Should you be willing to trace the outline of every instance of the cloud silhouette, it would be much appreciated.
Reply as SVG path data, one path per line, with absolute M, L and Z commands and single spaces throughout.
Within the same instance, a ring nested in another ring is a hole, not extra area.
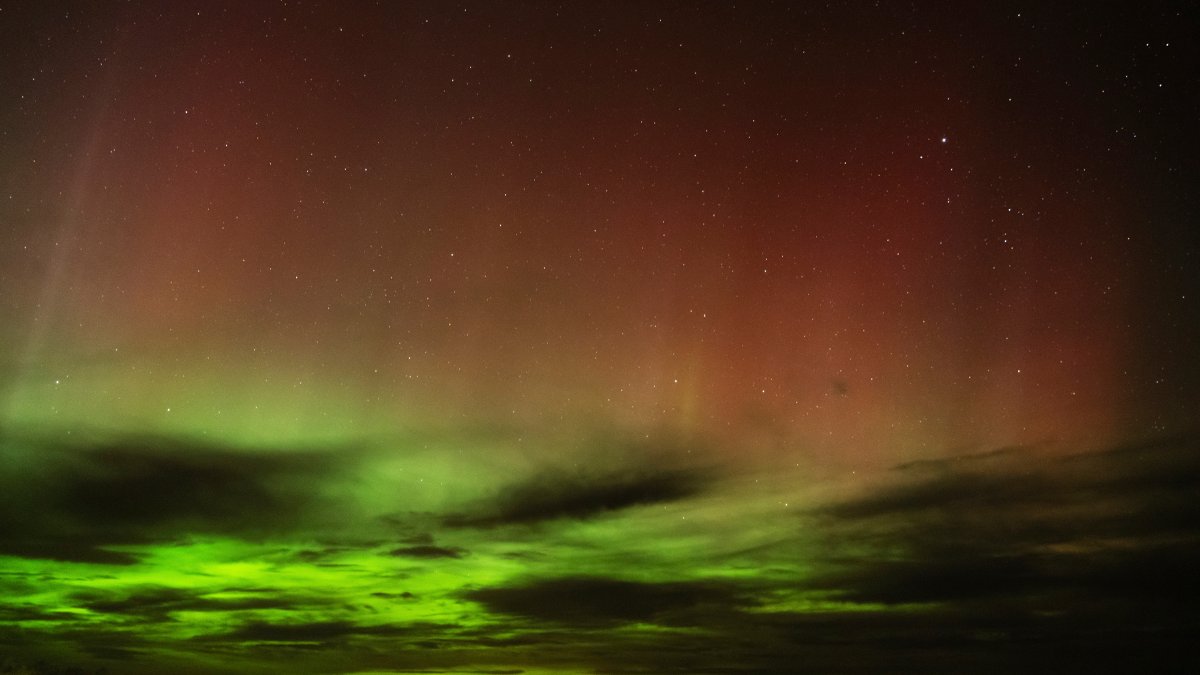
M 407 634 L 402 627 L 390 626 L 365 626 L 346 621 L 330 621 L 288 624 L 251 621 L 232 631 L 218 636 L 217 639 L 225 641 L 254 642 L 275 642 L 322 643 L 340 640 L 352 636 L 393 636 Z
M 648 583 L 601 577 L 568 577 L 534 581 L 520 585 L 472 590 L 463 596 L 483 605 L 491 612 L 564 625 L 587 626 L 609 625 L 636 622 L 679 622 L 679 615 L 706 606 L 725 609 L 747 605 L 748 601 L 728 585 L 715 582 L 686 582 Z
M 54 443 L 35 439 L 0 438 L 10 449 L 9 461 L 0 469 L 0 526 L 7 535 L 0 539 L 0 555 L 114 565 L 131 565 L 137 557 L 111 547 L 151 543 L 191 533 L 217 533 L 249 536 L 292 529 L 320 498 L 309 487 L 334 474 L 346 463 L 343 457 L 334 462 L 334 453 L 311 451 L 251 451 L 239 448 L 154 437 L 139 437 L 87 444 Z M 25 471 L 28 465 L 37 465 L 38 471 Z
M 447 558 L 461 558 L 465 552 L 461 549 L 457 548 L 451 548 L 429 545 L 414 546 L 398 548 L 389 552 L 391 556 L 426 559 Z
M 238 610 L 289 609 L 295 607 L 296 603 L 276 594 L 269 594 L 232 598 L 214 598 L 209 594 L 203 594 L 181 589 L 165 587 L 143 588 L 132 594 L 115 596 L 110 594 L 85 593 L 75 596 L 79 607 L 96 613 L 125 615 L 153 620 L 165 620 L 173 613 L 181 611 L 202 612 L 226 612 Z
M 510 525 L 525 525 L 560 519 L 586 519 L 633 507 L 683 500 L 699 494 L 708 483 L 708 476 L 696 470 L 660 469 L 647 471 L 599 475 L 553 472 L 541 474 L 501 491 L 495 498 L 477 505 L 473 510 L 444 518 L 444 524 L 449 526 L 486 528 Z
M 1019 452 L 967 457 L 959 460 L 903 466 L 893 477 L 896 481 L 854 499 L 819 508 L 816 522 L 833 546 L 858 547 L 856 555 L 838 557 L 815 585 L 857 602 L 908 603 L 969 603 L 998 598 L 1031 612 L 1037 607 L 1057 607 L 1056 611 L 1070 613 L 1101 605 L 1133 611 L 1134 606 L 1174 615 L 1200 591 L 1193 571 L 1200 560 L 1200 445 L 1195 437 L 1178 437 L 1087 454 L 1050 458 Z

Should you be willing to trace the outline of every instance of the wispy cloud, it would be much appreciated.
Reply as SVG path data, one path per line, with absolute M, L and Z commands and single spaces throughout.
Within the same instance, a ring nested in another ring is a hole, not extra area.
M 459 548 L 452 548 L 429 545 L 418 545 L 394 549 L 389 552 L 391 556 L 425 559 L 448 558 L 460 558 L 464 555 L 465 551 Z
M 1181 609 L 1180 598 L 1196 596 L 1192 571 L 1200 562 L 1200 444 L 1195 437 L 1179 437 L 1067 457 L 1048 457 L 1040 453 L 1012 451 L 902 467 L 887 483 L 859 497 L 821 508 L 817 519 L 833 546 L 857 547 L 858 555 L 835 558 L 819 585 L 854 601 L 893 603 L 952 603 L 1004 598 L 1009 607 L 1016 603 L 1028 611 L 1085 612 L 1100 604 L 1112 608 L 1117 600 L 1174 612 Z
M 749 600 L 739 595 L 733 586 L 717 582 L 682 582 L 648 583 L 601 577 L 569 577 L 533 581 L 517 585 L 474 590 L 464 594 L 466 598 L 484 605 L 491 612 L 558 624 L 580 626 L 594 626 L 641 622 L 679 623 L 682 615 L 702 607 L 716 608 L 722 610 L 752 604 Z
M 560 519 L 586 519 L 634 507 L 682 500 L 698 495 L 709 482 L 709 476 L 696 470 L 674 469 L 649 469 L 605 474 L 550 472 L 540 474 L 503 490 L 493 498 L 476 505 L 469 511 L 447 517 L 444 522 L 450 527 L 496 527 L 508 525 L 525 525 Z

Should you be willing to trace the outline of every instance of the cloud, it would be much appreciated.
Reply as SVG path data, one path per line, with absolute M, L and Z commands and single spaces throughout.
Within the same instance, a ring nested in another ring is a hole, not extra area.
M 49 532 L 38 533 L 21 531 L 28 525 L 19 527 L 3 527 L 4 531 L 10 534 L 8 538 L 0 539 L 0 555 L 37 559 L 107 565 L 133 565 L 139 560 L 134 554 L 104 549 L 104 545 L 118 542 L 112 542 L 103 537 L 98 538 L 88 533 L 79 533 L 66 536 Z M 129 543 L 134 540 L 128 537 L 123 543 Z
M 451 548 L 429 545 L 420 545 L 395 549 L 389 552 L 391 556 L 429 559 L 444 558 L 452 558 L 457 559 L 463 556 L 464 550 L 457 548 Z
M 251 620 L 228 632 L 198 636 L 197 641 L 217 643 L 259 643 L 311 648 L 345 648 L 349 642 L 362 639 L 379 639 L 391 642 L 399 640 L 396 644 L 410 646 L 423 639 L 452 632 L 458 626 L 417 622 L 401 625 L 384 624 L 368 625 L 342 620 L 288 623 Z
M 540 474 L 525 482 L 509 487 L 491 500 L 478 505 L 471 511 L 446 517 L 445 524 L 452 527 L 471 527 L 486 528 L 510 525 L 524 525 L 559 519 L 586 519 L 633 507 L 683 500 L 701 493 L 708 481 L 707 476 L 695 470 L 658 470 L 616 473 L 603 475 L 571 474 L 556 472 Z
M 417 598 L 413 593 L 406 591 L 400 593 L 396 593 L 377 591 L 370 594 L 373 597 L 392 600 L 413 600 Z
M 201 594 L 182 589 L 163 587 L 142 588 L 133 593 L 125 595 L 86 593 L 74 596 L 79 607 L 98 613 L 132 616 L 155 620 L 166 620 L 172 613 L 181 611 L 204 612 L 226 612 L 239 610 L 288 609 L 295 607 L 295 603 L 285 598 L 260 596 L 252 596 L 233 598 L 213 598 L 211 593 Z
M 954 471 L 942 472 L 935 476 L 923 475 L 909 482 L 888 486 L 878 493 L 824 508 L 822 512 L 844 519 L 858 519 L 919 512 L 929 510 L 963 510 L 974 512 L 986 509 L 1004 508 L 1013 504 L 1052 506 L 1072 497 L 1054 489 L 1056 483 L 1050 477 L 1042 475 L 1025 475 L 1022 480 L 1012 480 L 1010 475 Z
M 636 622 L 687 623 L 686 615 L 696 610 L 714 608 L 722 611 L 745 605 L 749 602 L 728 585 L 715 582 L 683 582 L 649 583 L 601 577 L 567 577 L 532 582 L 522 585 L 473 590 L 464 594 L 464 598 L 483 604 L 490 612 L 545 622 L 575 626 L 602 626 Z
M 61 610 L 48 610 L 29 603 L 18 603 L 14 604 L 0 603 L 0 623 L 9 623 L 43 621 L 49 622 L 60 621 L 68 621 L 78 618 L 74 613 Z
M 257 642 L 327 642 L 341 639 L 356 634 L 379 634 L 396 633 L 397 629 L 390 627 L 363 627 L 347 621 L 336 621 L 290 624 L 278 624 L 255 621 L 246 624 L 233 631 L 220 636 L 223 640 Z
M 1007 446 L 978 453 L 959 454 L 948 457 L 915 460 L 899 464 L 893 467 L 897 471 L 920 469 L 949 469 L 962 466 L 969 463 L 981 463 L 995 461 L 1019 455 L 1026 455 L 1033 450 L 1035 446 Z
M 1200 442 L 1195 437 L 1176 437 L 1063 458 L 1013 451 L 902 467 L 889 482 L 862 496 L 819 509 L 813 521 L 834 552 L 812 586 L 832 591 L 845 600 L 891 604 L 930 603 L 961 607 L 1001 604 L 1025 612 L 1050 611 L 1069 614 L 1100 611 L 1138 611 L 1174 617 L 1200 593 L 1193 571 L 1200 563 Z
M 717 534 L 663 513 L 665 525 L 697 541 L 689 566 L 729 569 L 728 579 L 671 580 L 666 565 L 639 567 L 600 541 L 562 557 L 553 540 L 567 528 L 527 528 L 502 538 L 489 528 L 582 520 L 701 494 L 710 484 L 706 474 L 668 468 L 545 474 L 512 486 L 452 517 L 453 533 L 429 528 L 440 516 L 426 512 L 352 543 L 311 527 L 307 512 L 329 505 L 307 489 L 330 467 L 322 452 L 286 457 L 214 446 L 145 441 L 55 448 L 32 471 L 0 466 L 1 497 L 0 515 L 17 535 L 0 546 L 33 557 L 134 561 L 118 545 L 161 540 L 186 532 L 221 532 L 240 538 L 308 533 L 265 554 L 267 564 L 361 565 L 369 555 L 382 584 L 335 597 L 317 589 L 230 588 L 215 576 L 202 589 L 98 584 L 86 592 L 73 584 L 43 611 L 26 600 L 0 605 L 0 621 L 22 622 L 26 633 L 0 631 L 0 644 L 19 647 L 31 641 L 121 662 L 122 672 L 157 673 L 164 634 L 183 630 L 190 612 L 211 613 L 170 645 L 180 655 L 219 654 L 248 666 L 281 658 L 304 661 L 307 672 L 325 672 L 352 663 L 368 672 L 518 668 L 532 664 L 572 672 L 1045 672 L 1134 664 L 1133 654 L 1150 664 L 1195 664 L 1183 647 L 1200 625 L 1194 617 L 1200 561 L 1200 442 L 1184 436 L 1063 458 L 1032 447 L 905 464 L 850 498 L 810 508 L 803 516 L 776 513 L 767 530 L 771 544 L 723 555 Z M 414 578 L 421 567 L 490 565 L 494 556 L 519 560 L 526 577 L 479 588 L 440 588 Z M 435 606 L 471 626 L 385 622 Z M 232 489 L 243 490 L 237 513 L 199 502 L 201 492 L 221 498 Z M 157 476 L 180 492 L 176 503 L 146 482 Z M 76 489 L 103 503 L 95 513 L 83 513 L 89 500 L 67 493 Z M 33 587 L 42 577 L 13 577 L 7 583 Z M 199 448 L 185 459 L 162 455 L 183 448 Z M 738 513 L 712 500 L 717 517 Z
M 0 542 L 0 555 L 125 566 L 136 561 L 136 556 L 111 548 L 148 543 L 191 533 L 216 533 L 254 536 L 292 528 L 319 499 L 311 487 L 338 469 L 333 453 L 309 451 L 258 451 L 165 438 L 138 437 L 88 444 L 55 443 L 31 439 L 2 438 L 10 459 L 0 471 L 0 525 L 7 534 Z

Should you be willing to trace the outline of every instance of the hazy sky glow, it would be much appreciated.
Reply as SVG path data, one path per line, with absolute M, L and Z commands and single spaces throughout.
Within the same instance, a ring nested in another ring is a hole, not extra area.
M 221 673 L 453 673 L 1070 672 L 1193 667 L 1200 538 L 1200 266 L 1196 12 L 1186 4 L 1118 9 L 847 3 L 630 3 L 0 3 L 0 616 L 0 672 Z

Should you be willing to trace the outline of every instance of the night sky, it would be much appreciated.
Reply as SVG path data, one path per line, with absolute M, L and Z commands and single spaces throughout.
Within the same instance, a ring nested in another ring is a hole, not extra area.
M 1194 3 L 813 3 L 251 2 L 0 2 L 0 672 L 150 674 L 1117 672 L 1196 672 L 1200 612 L 1200 59 Z

